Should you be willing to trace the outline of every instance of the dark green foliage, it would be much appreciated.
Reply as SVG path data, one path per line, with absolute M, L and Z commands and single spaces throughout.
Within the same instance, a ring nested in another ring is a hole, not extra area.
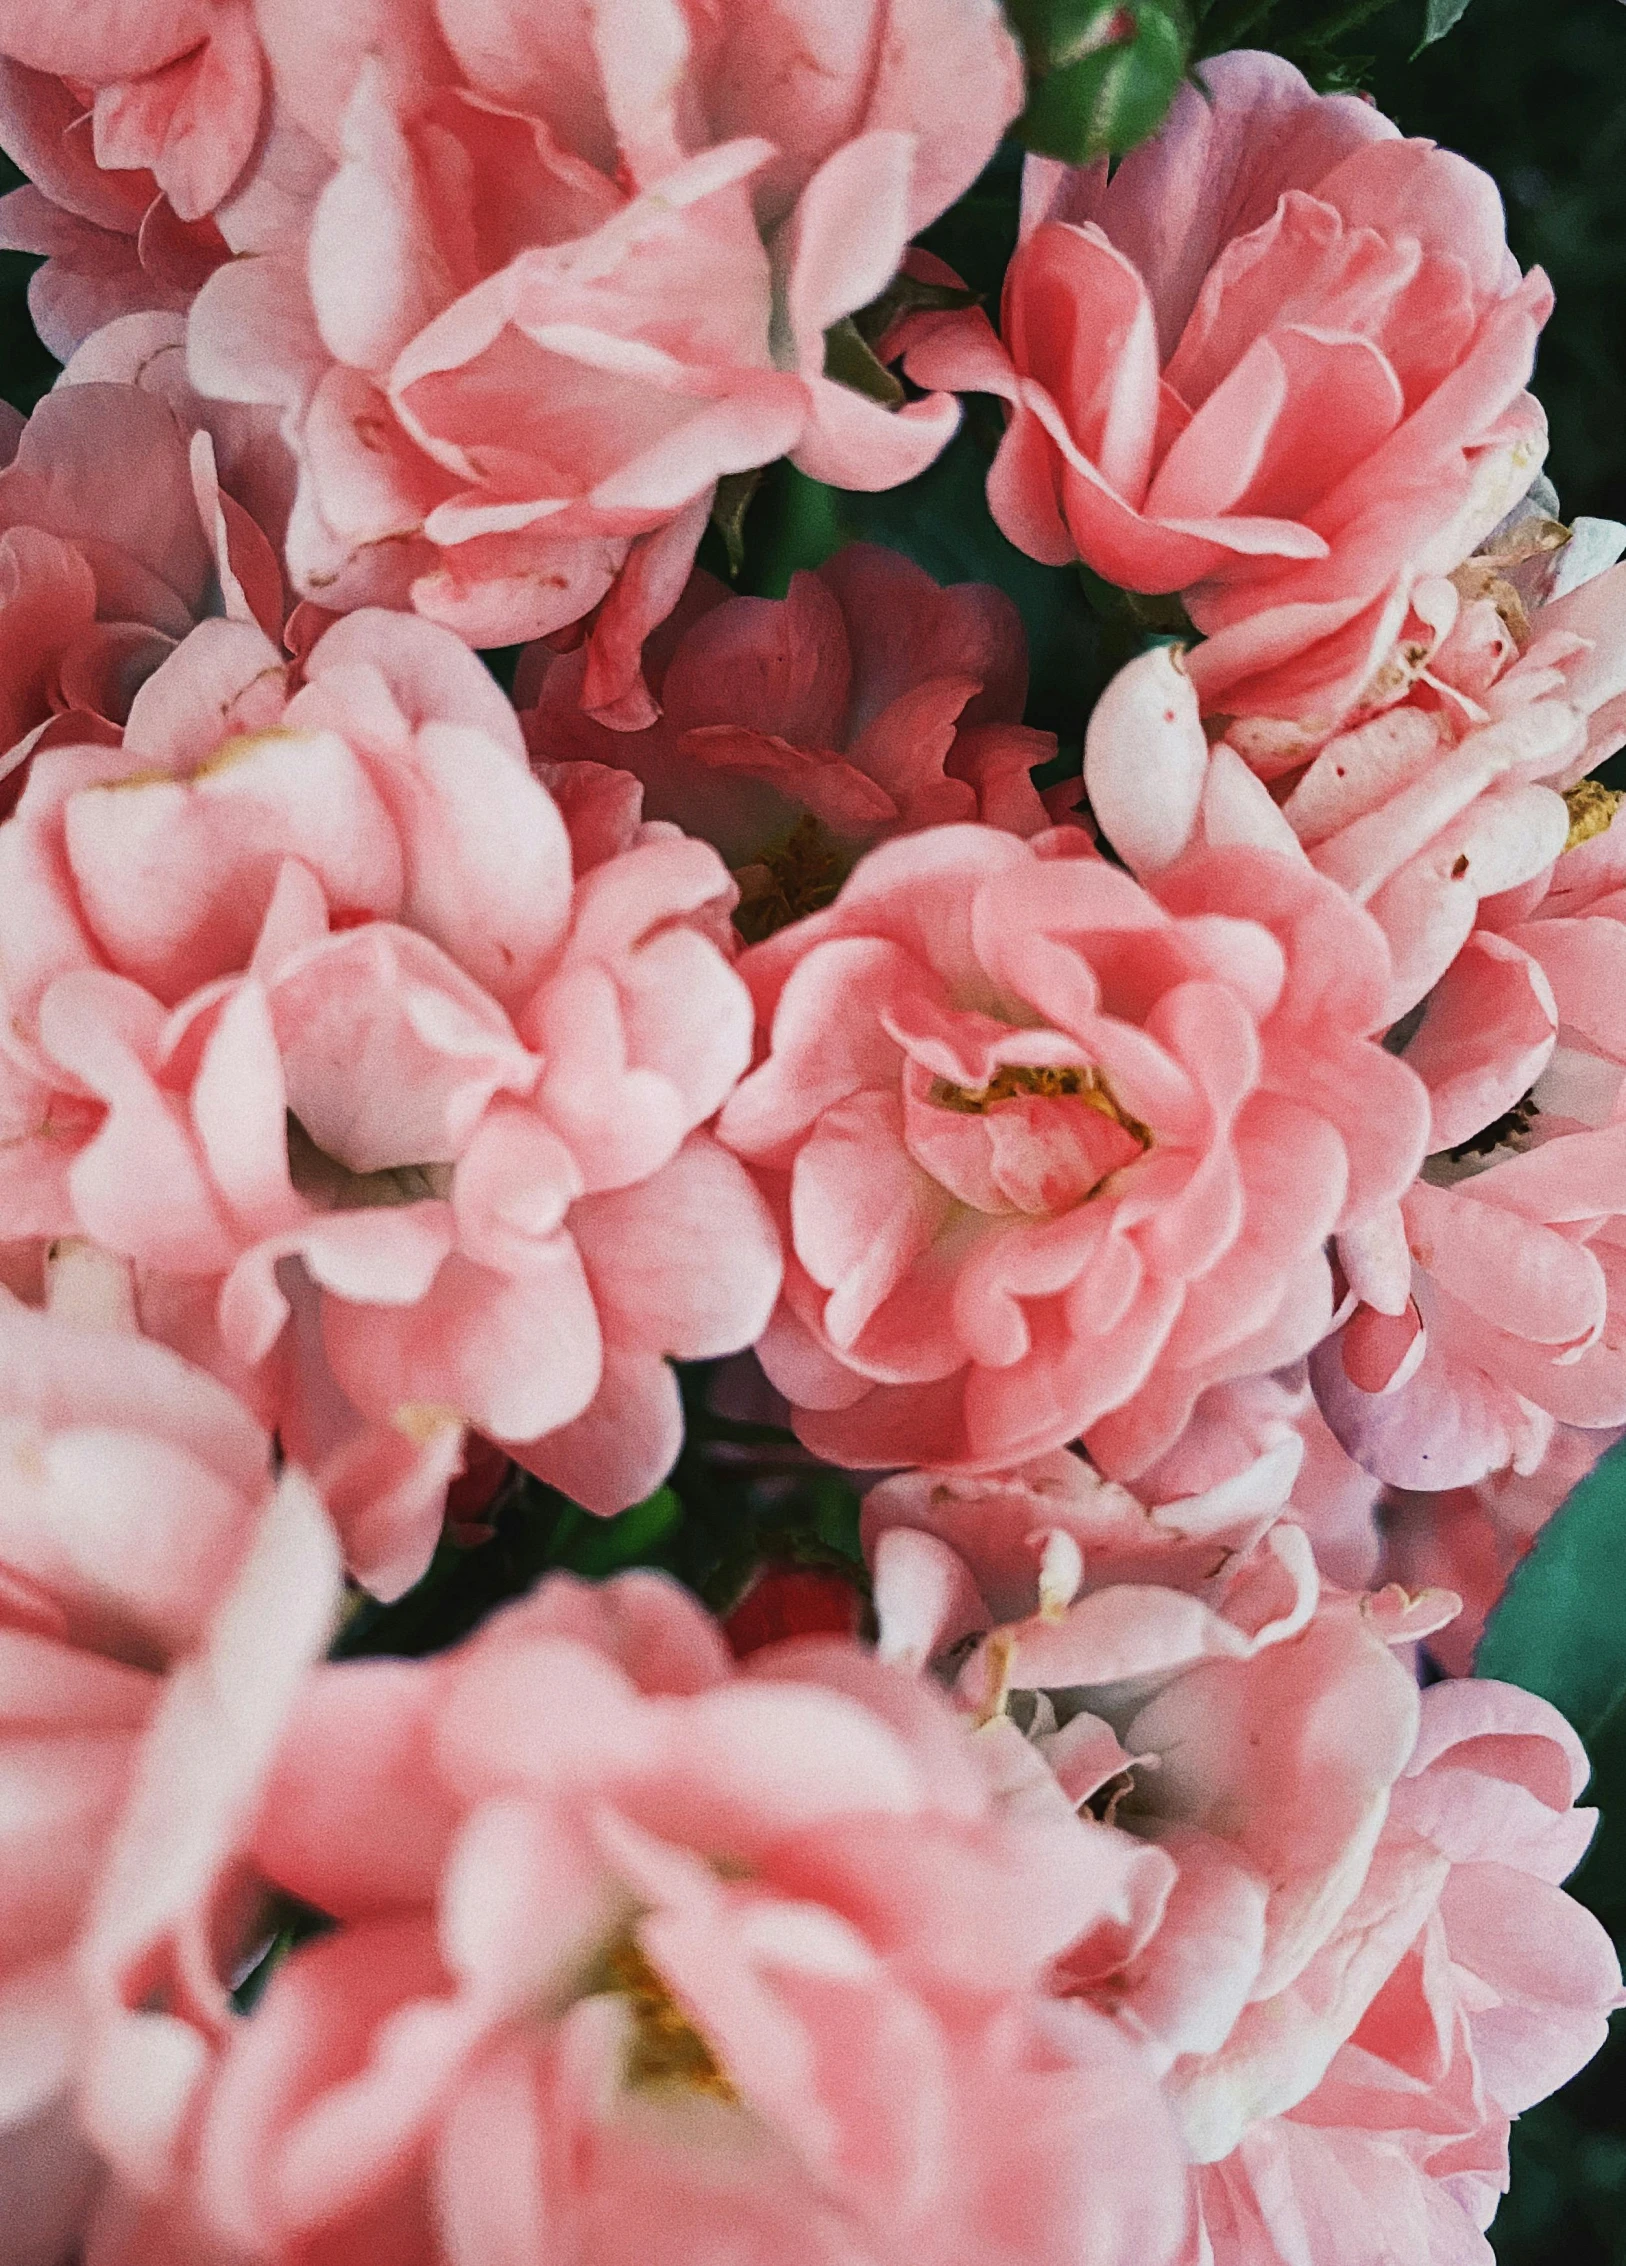
M 55 380 L 59 366 L 34 333 L 27 306 L 27 285 L 39 262 L 30 255 L 6 251 L 0 252 L 0 397 L 26 413 Z M 23 178 L 10 159 L 0 152 L 0 194 L 19 186 Z
M 1479 1650 L 1476 1670 L 1538 1692 L 1564 1711 L 1587 1743 L 1594 1775 L 1587 1799 L 1601 1809 L 1600 1831 L 1570 1886 L 1621 1940 L 1626 1934 L 1626 1452 L 1617 1448 L 1578 1489 L 1544 1532 L 1493 1616 Z M 1493 2228 L 1493 2243 L 1504 2266 L 1626 2266 L 1626 2133 L 1620 2107 L 1626 2076 L 1626 2033 L 1618 2023 L 1608 2049 L 1565 2092 L 1531 2112 L 1515 2128 L 1512 2196 Z
M 1183 0 L 1005 0 L 1023 43 L 1028 66 L 1029 100 L 1016 134 L 1029 148 L 1078 165 L 1127 151 L 1156 130 L 1185 74 L 1192 40 Z

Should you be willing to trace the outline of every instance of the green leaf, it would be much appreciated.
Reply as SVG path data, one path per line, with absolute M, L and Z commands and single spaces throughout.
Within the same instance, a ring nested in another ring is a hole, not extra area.
M 1512 1682 L 1539 1694 L 1561 1710 L 1589 1744 L 1626 1699 L 1626 1443 L 1612 1450 L 1577 1487 L 1544 1529 L 1492 1616 L 1477 1653 L 1476 1674 Z
M 682 1520 L 685 1508 L 673 1488 L 665 1485 L 648 1498 L 613 1518 L 592 1521 L 578 1534 L 560 1560 L 570 1570 L 592 1578 L 601 1578 L 650 1556 Z
M 1593 1847 L 1569 1887 L 1608 1923 L 1626 1920 L 1626 1443 L 1620 1444 L 1582 1481 L 1543 1531 L 1491 1618 L 1476 1655 L 1475 1674 L 1511 1682 L 1545 1697 L 1568 1718 L 1585 1742 L 1594 1771 L 1588 1798 L 1603 1814 Z
M 1128 151 L 1156 131 L 1185 75 L 1190 51 L 1190 28 L 1181 0 L 1131 0 L 1120 6 L 1108 0 L 1014 0 L 1012 12 L 1027 50 L 1030 98 L 1016 131 L 1027 147 L 1076 165 Z
M 1444 37 L 1459 21 L 1469 4 L 1469 0 L 1427 0 L 1424 32 L 1416 53 Z
M 827 329 L 824 340 L 824 375 L 889 409 L 900 406 L 907 396 L 899 379 L 879 360 L 851 315 Z

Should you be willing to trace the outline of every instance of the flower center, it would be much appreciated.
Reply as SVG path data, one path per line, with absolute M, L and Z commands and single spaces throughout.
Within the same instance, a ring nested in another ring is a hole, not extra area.
M 629 1926 L 609 1942 L 599 1954 L 587 1981 L 586 1996 L 613 1995 L 625 2001 L 632 2019 L 623 2072 L 624 2082 L 633 2090 L 672 2088 L 701 2092 L 730 2105 L 737 2105 L 740 2096 L 705 2039 L 680 2009 L 661 1975 L 647 1958 Z
M 786 836 L 734 873 L 742 893 L 734 915 L 735 926 L 747 943 L 758 943 L 798 919 L 828 906 L 839 892 L 849 864 L 830 835 L 810 812 L 804 812 Z
M 1626 795 L 1606 787 L 1596 779 L 1584 778 L 1564 792 L 1563 798 L 1570 815 L 1570 826 L 1564 849 L 1571 850 L 1608 830 Z
M 967 1115 L 986 1115 L 1001 1104 L 1026 1098 L 1080 1100 L 1122 1128 L 1145 1150 L 1153 1145 L 1150 1130 L 1123 1109 L 1102 1073 L 1089 1065 L 1003 1065 L 985 1087 L 969 1088 L 938 1079 L 931 1087 L 929 1099 L 939 1107 Z

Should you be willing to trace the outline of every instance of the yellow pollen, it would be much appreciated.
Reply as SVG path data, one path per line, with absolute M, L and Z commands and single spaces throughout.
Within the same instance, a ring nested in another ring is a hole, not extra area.
M 748 943 L 759 942 L 798 919 L 828 906 L 838 893 L 848 871 L 848 861 L 813 814 L 805 811 L 783 839 L 767 848 L 734 873 L 742 894 L 734 916 L 735 926 Z
M 1571 850 L 1608 830 L 1626 794 L 1606 787 L 1596 779 L 1584 778 L 1564 792 L 1563 798 L 1570 815 L 1570 826 L 1564 849 Z
M 632 2017 L 623 2074 L 625 2083 L 633 2090 L 668 2088 L 696 2091 L 735 2106 L 740 2096 L 703 2037 L 682 2012 L 657 1969 L 650 1963 L 629 1926 L 602 1948 L 587 1979 L 586 1996 L 613 1995 L 625 2000 Z
M 1149 1129 L 1123 1109 L 1101 1071 L 1087 1065 L 1002 1065 L 985 1087 L 969 1088 L 938 1079 L 931 1088 L 929 1098 L 937 1106 L 963 1114 L 986 1115 L 998 1105 L 1019 1098 L 1078 1099 L 1119 1125 L 1146 1149 L 1153 1144 Z

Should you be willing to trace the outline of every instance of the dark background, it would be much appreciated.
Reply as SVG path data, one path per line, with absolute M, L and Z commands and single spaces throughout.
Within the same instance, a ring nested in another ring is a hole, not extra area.
M 1549 467 L 1565 511 L 1626 519 L 1626 8 L 1617 0 L 1475 0 L 1447 38 L 1411 60 L 1423 26 L 1423 0 L 1399 0 L 1360 21 L 1372 0 L 1353 0 L 1336 40 L 1339 75 L 1368 88 L 1406 132 L 1427 136 L 1474 159 L 1497 179 L 1506 202 L 1510 242 L 1523 265 L 1542 264 L 1557 290 L 1557 310 L 1543 338 L 1535 381 L 1553 426 Z M 1558 2098 L 1525 2116 L 1514 2133 L 1514 2185 L 1491 2236 L 1503 2266 L 1626 2266 L 1626 2047 L 1620 2022 L 1612 2046 Z M 973 537 L 981 486 L 969 435 L 956 460 L 925 480 L 944 491 L 935 534 L 924 522 L 925 494 L 876 499 L 861 527 L 837 525 L 828 490 L 799 502 L 831 517 L 829 531 L 803 530 L 782 562 L 746 569 L 745 586 L 781 587 L 789 565 L 821 554 L 850 531 L 908 543 L 943 577 L 991 568 L 953 553 Z M 32 259 L 0 252 L 0 393 L 25 411 L 52 382 L 57 367 L 33 335 L 24 299 Z M 1287 49 L 1303 25 L 1326 26 L 1325 1 L 1278 0 L 1261 12 L 1255 43 Z M 1007 551 L 1001 579 L 1018 598 L 1041 647 L 1039 571 Z M 750 550 L 774 552 L 788 498 L 764 494 Z M 1077 705 L 1077 611 L 1056 623 L 1059 663 L 1064 640 Z M 989 250 L 996 252 L 1008 215 L 989 208 Z M 966 212 L 952 247 L 972 274 Z M 1615 1463 L 1622 1533 L 1626 1535 L 1626 1462 Z M 1044 654 L 1035 651 L 1035 702 L 1043 708 Z M 0 188 L 15 185 L 17 172 L 0 157 Z

